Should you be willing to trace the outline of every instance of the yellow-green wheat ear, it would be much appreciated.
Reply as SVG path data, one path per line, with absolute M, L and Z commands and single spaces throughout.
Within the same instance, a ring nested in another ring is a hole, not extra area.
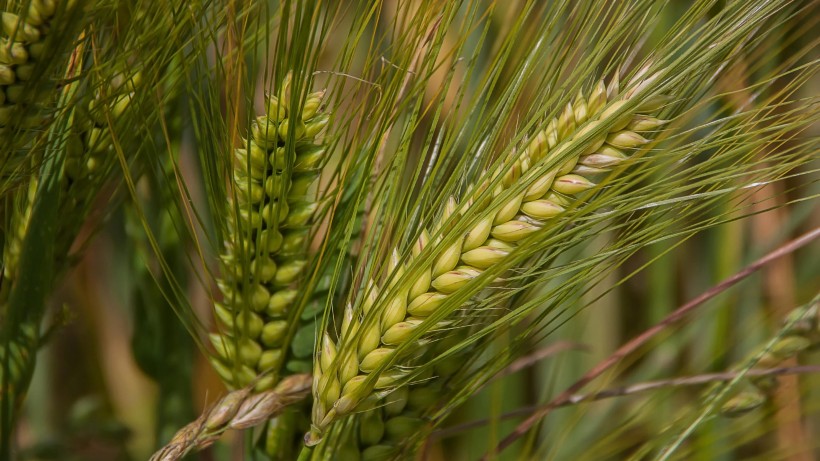
M 218 330 L 210 335 L 214 353 L 210 361 L 229 388 L 236 388 L 254 384 L 257 390 L 266 390 L 275 386 L 288 349 L 287 341 L 291 333 L 290 314 L 299 292 L 299 281 L 305 270 L 310 229 L 317 204 L 314 184 L 319 175 L 319 169 L 326 157 L 327 147 L 314 139 L 328 123 L 328 116 L 320 111 L 324 92 L 309 94 L 302 104 L 300 117 L 290 113 L 286 102 L 291 99 L 287 79 L 279 92 L 267 97 L 266 114 L 256 118 L 250 128 L 250 138 L 234 151 L 232 184 L 234 194 L 227 204 L 227 216 L 231 216 L 221 258 L 222 275 L 218 283 L 223 299 L 214 306 Z
M 33 128 L 41 124 L 43 120 L 42 115 L 26 114 L 20 117 L 24 112 L 20 109 L 39 99 L 43 95 L 33 95 L 26 87 L 27 83 L 35 77 L 35 71 L 40 61 L 46 57 L 45 42 L 51 27 L 51 22 L 59 8 L 64 8 L 59 0 L 33 0 L 29 2 L 23 2 L 23 11 L 5 11 L 1 13 L 2 38 L 0 38 L 0 127 L 15 126 L 20 129 Z M 69 6 L 75 2 L 66 2 Z
M 422 332 L 432 330 L 437 326 L 427 319 L 441 307 L 446 299 L 513 252 L 522 240 L 548 225 L 574 201 L 573 197 L 596 187 L 590 176 L 607 171 L 627 158 L 628 153 L 650 142 L 631 128 L 645 130 L 659 126 L 662 122 L 647 115 L 661 108 L 667 97 L 657 97 L 636 104 L 633 97 L 648 78 L 621 93 L 616 79 L 607 88 L 602 81 L 561 109 L 559 114 L 515 152 L 506 169 L 487 172 L 472 190 L 478 192 L 486 189 L 488 184 L 497 184 L 492 191 L 496 203 L 512 189 L 523 191 L 492 207 L 470 195 L 459 204 L 453 199 L 449 201 L 438 221 L 429 226 L 432 232 L 423 231 L 412 248 L 412 258 L 393 264 L 400 273 L 417 274 L 412 280 L 386 288 L 385 302 L 375 305 L 373 301 L 380 289 L 374 281 L 370 296 L 361 307 L 362 315 L 375 310 L 380 321 L 358 325 L 361 316 L 354 316 L 353 325 L 342 329 L 337 343 L 325 337 L 315 378 L 313 429 L 306 437 L 306 443 L 315 444 L 322 440 L 324 431 L 337 417 L 358 410 L 363 402 L 374 397 L 374 390 L 393 388 L 401 367 L 386 368 L 388 363 L 403 364 L 395 352 L 420 328 Z M 454 215 L 475 224 L 462 238 L 446 239 L 445 224 Z M 419 257 L 423 252 L 434 255 L 433 264 L 423 267 Z M 545 171 L 536 167 L 555 164 L 554 168 Z M 352 363 L 359 367 L 351 374 Z

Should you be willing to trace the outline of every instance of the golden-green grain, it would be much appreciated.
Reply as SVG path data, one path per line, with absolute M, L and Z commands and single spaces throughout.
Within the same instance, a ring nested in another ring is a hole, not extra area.
M 460 205 L 451 197 L 438 221 L 431 226 L 433 233 L 424 230 L 412 248 L 412 260 L 403 268 L 395 256 L 391 266 L 400 272 L 421 273 L 404 288 L 390 287 L 391 298 L 376 307 L 375 300 L 379 289 L 374 282 L 368 296 L 362 303 L 362 314 L 378 309 L 380 321 L 366 324 L 353 321 L 342 328 L 338 344 L 325 335 L 314 379 L 313 430 L 305 437 L 309 446 L 320 441 L 324 431 L 337 417 L 359 409 L 363 401 L 375 397 L 365 378 L 395 360 L 396 347 L 406 342 L 447 297 L 466 286 L 488 268 L 498 263 L 517 247 L 518 242 L 539 231 L 572 202 L 572 196 L 588 191 L 597 185 L 584 175 L 606 171 L 628 157 L 625 151 L 643 146 L 649 140 L 627 128 L 631 123 L 641 129 L 659 126 L 661 122 L 638 112 L 652 112 L 667 98 L 653 98 L 651 104 L 642 104 L 634 111 L 625 110 L 631 98 L 646 82 L 640 82 L 622 95 L 615 79 L 608 88 L 600 81 L 586 97 L 580 93 L 573 103 L 568 103 L 557 117 L 549 122 L 545 130 L 536 133 L 514 157 L 507 171 L 498 170 L 474 187 L 473 198 L 499 176 L 501 184 L 495 187 L 493 194 L 496 198 L 515 186 L 524 191 L 508 199 L 497 208 L 489 210 L 485 201 L 467 200 Z M 454 215 L 477 220 L 477 224 L 467 231 L 463 239 L 444 245 L 445 222 Z M 400 438 L 418 419 L 403 416 L 391 424 L 393 437 Z M 420 271 L 413 264 L 430 245 L 435 256 L 432 266 Z M 561 161 L 557 167 L 537 177 L 526 173 L 544 161 Z M 389 387 L 396 378 L 386 374 L 370 381 L 376 388 Z M 585 142 L 579 156 L 564 159 L 573 140 Z M 358 373 L 350 373 L 356 364 Z

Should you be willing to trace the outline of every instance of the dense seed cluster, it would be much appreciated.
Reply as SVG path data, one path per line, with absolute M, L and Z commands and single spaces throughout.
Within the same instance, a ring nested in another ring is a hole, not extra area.
M 298 113 L 293 115 L 287 106 L 291 94 L 287 79 L 278 94 L 268 97 L 267 114 L 257 118 L 251 126 L 251 139 L 235 151 L 233 178 L 236 199 L 228 202 L 229 215 L 237 217 L 229 226 L 224 253 L 221 258 L 223 274 L 218 284 L 224 299 L 214 307 L 219 329 L 209 336 L 216 352 L 211 361 L 218 373 L 230 387 L 237 388 L 254 383 L 257 390 L 271 389 L 278 379 L 277 372 L 285 358 L 285 341 L 289 328 L 289 308 L 299 293 L 295 285 L 307 264 L 306 253 L 311 220 L 317 205 L 315 194 L 310 193 L 326 153 L 326 146 L 313 140 L 328 123 L 328 115 L 318 113 L 324 92 L 309 94 Z
M 33 115 L 17 120 L 15 116 L 16 108 L 29 101 L 24 100 L 31 97 L 27 92 L 26 84 L 34 75 L 39 61 L 45 57 L 45 39 L 50 29 L 50 22 L 60 6 L 60 0 L 31 0 L 25 10 L 18 15 L 10 12 L 2 12 L 2 26 L 3 36 L 0 40 L 0 126 L 7 126 L 16 123 L 23 128 L 38 126 L 41 121 L 39 117 Z M 66 2 L 70 5 L 74 2 Z
M 573 201 L 572 197 L 594 187 L 588 176 L 606 172 L 626 159 L 628 150 L 640 147 L 649 141 L 637 132 L 655 130 L 664 122 L 643 114 L 654 112 L 668 102 L 668 98 L 660 96 L 644 101 L 627 114 L 624 109 L 640 85 L 621 95 L 617 79 L 607 88 L 603 81 L 599 82 L 587 96 L 580 94 L 542 131 L 538 132 L 517 155 L 509 170 L 486 174 L 486 180 L 475 189 L 486 188 L 491 179 L 504 175 L 493 195 L 497 197 L 515 186 L 524 186 L 524 192 L 511 198 L 497 210 L 489 209 L 486 203 L 467 201 L 459 205 L 453 197 L 449 200 L 441 217 L 431 228 L 434 234 L 424 231 L 412 249 L 413 258 L 403 268 L 395 255 L 392 265 L 398 271 L 409 270 L 426 246 L 433 245 L 434 263 L 403 289 L 392 289 L 397 294 L 382 305 L 375 305 L 375 288 L 363 303 L 363 314 L 379 308 L 379 322 L 365 325 L 352 310 L 346 312 L 338 344 L 325 334 L 314 372 L 314 397 L 313 430 L 306 438 L 307 443 L 314 444 L 320 440 L 323 432 L 338 416 L 350 413 L 372 394 L 367 377 L 393 358 L 397 346 L 403 344 L 447 298 L 513 251 L 520 241 L 545 226 Z M 460 217 L 482 217 L 461 239 L 448 246 L 441 244 L 444 223 L 455 214 Z M 539 177 L 527 173 L 536 165 L 550 159 L 563 159 L 572 140 L 586 139 L 581 155 L 571 159 Z M 399 437 L 410 425 L 401 414 L 385 422 L 386 433 Z M 376 389 L 391 387 L 395 381 L 394 373 L 382 373 L 373 380 Z M 601 126 L 609 126 L 607 132 L 602 132 Z

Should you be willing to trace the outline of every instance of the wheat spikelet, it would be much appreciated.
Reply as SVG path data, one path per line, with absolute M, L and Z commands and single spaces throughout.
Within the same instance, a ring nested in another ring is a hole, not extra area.
M 225 252 L 221 258 L 223 275 L 218 284 L 223 294 L 223 301 L 214 306 L 220 331 L 209 335 L 215 352 L 210 362 L 229 387 L 240 388 L 254 382 L 257 390 L 268 390 L 277 382 L 287 347 L 284 343 L 290 327 L 288 320 L 289 309 L 298 294 L 296 284 L 307 262 L 306 251 L 312 215 L 318 205 L 310 188 L 319 175 L 318 170 L 326 156 L 326 146 L 312 141 L 328 122 L 328 115 L 319 113 L 323 92 L 309 94 L 297 114 L 291 114 L 286 104 L 290 99 L 290 85 L 288 76 L 277 95 L 268 97 L 267 114 L 256 119 L 251 128 L 251 137 L 242 148 L 236 149 L 233 174 L 236 199 L 228 204 L 229 214 L 239 217 L 228 229 Z
M 27 193 L 18 197 L 19 205 L 13 208 L 11 222 L 11 232 L 7 235 L 3 251 L 3 282 L 0 286 L 0 299 L 3 303 L 7 302 L 10 285 L 16 276 L 17 268 L 23 239 L 28 229 L 32 210 L 32 205 L 35 195 L 38 181 L 34 178 L 29 182 Z
M 441 236 L 424 231 L 412 249 L 413 258 L 418 258 L 426 247 L 433 245 L 434 263 L 405 287 L 392 291 L 398 293 L 383 305 L 375 306 L 377 287 L 373 286 L 361 307 L 365 315 L 372 309 L 379 309 L 379 322 L 369 325 L 361 323 L 351 310 L 346 313 L 337 344 L 325 333 L 314 371 L 313 429 L 306 437 L 306 443 L 311 446 L 319 442 L 325 429 L 339 416 L 361 408 L 363 401 L 373 396 L 372 389 L 389 388 L 397 379 L 392 373 L 381 373 L 372 379 L 367 377 L 394 359 L 395 348 L 409 339 L 417 327 L 430 325 L 424 320 L 435 312 L 444 300 L 507 256 L 526 237 L 538 231 L 570 204 L 572 196 L 586 191 L 596 186 L 586 176 L 603 172 L 627 158 L 626 151 L 643 146 L 649 141 L 635 131 L 658 128 L 663 122 L 643 114 L 655 111 L 669 100 L 658 95 L 639 104 L 629 100 L 649 83 L 650 79 L 643 80 L 621 95 L 616 78 L 608 89 L 601 80 L 586 98 L 581 94 L 541 131 L 537 133 L 515 157 L 509 170 L 495 172 L 473 189 L 480 191 L 499 175 L 503 178 L 493 195 L 498 196 L 516 185 L 524 191 L 508 200 L 497 209 L 489 209 L 486 203 L 467 201 L 460 205 L 451 197 L 439 221 L 432 226 L 434 232 L 443 232 L 444 223 L 452 216 L 481 217 L 463 238 L 448 246 L 440 244 Z M 541 161 L 561 162 L 561 165 L 537 177 L 526 173 Z M 398 438 L 409 426 L 409 421 L 398 415 L 398 421 L 385 423 Z M 571 141 L 584 141 L 581 156 L 565 160 Z M 410 272 L 413 260 L 403 270 L 396 253 L 391 267 Z
M 820 305 L 815 302 L 809 306 L 793 310 L 784 321 L 784 328 L 783 333 L 769 348 L 764 350 L 755 364 L 756 368 L 770 369 L 779 366 L 784 362 L 795 357 L 804 352 L 820 348 Z M 757 376 L 744 379 L 745 388 L 738 392 L 721 406 L 721 413 L 728 416 L 736 416 L 744 414 L 761 406 L 767 402 L 776 389 L 778 384 L 776 376 Z

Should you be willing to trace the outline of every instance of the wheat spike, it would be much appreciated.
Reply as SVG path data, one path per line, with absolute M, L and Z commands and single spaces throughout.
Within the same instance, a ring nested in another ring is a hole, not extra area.
M 462 288 L 488 268 L 502 260 L 525 238 L 545 226 L 571 202 L 570 197 L 593 188 L 595 184 L 586 177 L 591 174 L 604 172 L 626 158 L 626 150 L 640 147 L 649 141 L 627 127 L 632 124 L 643 129 L 660 126 L 662 122 L 644 115 L 660 108 L 655 99 L 626 112 L 630 100 L 649 79 L 621 94 L 616 80 L 609 89 L 600 81 L 585 99 L 581 94 L 541 131 L 535 134 L 516 155 L 509 170 L 491 174 L 473 190 L 479 191 L 500 174 L 503 178 L 493 195 L 498 196 L 514 186 L 523 186 L 524 192 L 513 197 L 496 210 L 489 210 L 486 203 L 468 200 L 459 206 L 453 197 L 448 203 L 441 218 L 432 226 L 433 232 L 441 232 L 445 221 L 454 213 L 463 217 L 479 217 L 478 223 L 463 238 L 448 246 L 439 244 L 427 231 L 423 231 L 413 248 L 413 257 L 417 258 L 427 246 L 433 245 L 434 262 L 414 281 L 383 305 L 373 306 L 376 289 L 370 290 L 370 299 L 363 303 L 364 314 L 373 309 L 380 309 L 380 321 L 372 325 L 356 324 L 342 328 L 338 345 L 326 335 L 314 375 L 314 396 L 313 429 L 306 437 L 306 443 L 311 446 L 319 442 L 325 429 L 338 417 L 360 408 L 363 401 L 372 396 L 373 388 L 389 388 L 397 379 L 388 372 L 368 381 L 367 376 L 394 360 L 395 348 L 409 339 L 414 329 L 420 327 L 447 297 Z M 585 140 L 581 155 L 564 161 L 557 167 L 538 177 L 525 174 L 541 161 L 564 159 L 570 141 Z M 394 423 L 398 434 L 409 424 L 403 419 Z
M 209 336 L 215 350 L 210 362 L 230 388 L 244 387 L 253 382 L 260 392 L 276 385 L 288 346 L 284 343 L 289 329 L 288 312 L 298 293 L 296 286 L 307 262 L 307 242 L 312 216 L 317 206 L 315 195 L 310 189 L 326 156 L 326 145 L 314 142 L 314 138 L 327 124 L 328 116 L 318 112 L 324 95 L 321 91 L 308 95 L 298 114 L 290 114 L 286 102 L 290 100 L 290 79 L 288 75 L 277 94 L 268 97 L 266 115 L 257 118 L 251 126 L 251 139 L 234 152 L 233 182 L 236 199 L 228 202 L 228 215 L 238 214 L 238 219 L 229 227 L 222 258 L 223 275 L 218 284 L 224 300 L 214 306 L 219 329 Z
M 23 10 L 16 14 L 10 11 L 0 12 L 0 24 L 2 28 L 3 36 L 0 40 L 0 127 L 15 125 L 19 128 L 26 129 L 37 127 L 44 119 L 39 115 L 27 115 L 21 118 L 19 110 L 32 102 L 40 99 L 42 95 L 31 95 L 26 92 L 25 84 L 31 79 L 40 60 L 46 57 L 44 44 L 54 16 L 60 8 L 71 8 L 74 2 L 66 2 L 66 6 L 61 6 L 59 0 L 34 0 L 24 3 Z

